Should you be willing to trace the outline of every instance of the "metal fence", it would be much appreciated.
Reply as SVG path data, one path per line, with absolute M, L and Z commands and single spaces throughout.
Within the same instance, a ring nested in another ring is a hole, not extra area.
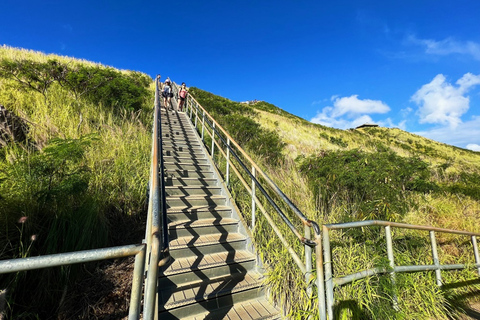
M 378 274 L 390 273 L 392 284 L 395 288 L 395 273 L 410 272 L 434 271 L 436 276 L 436 282 L 437 286 L 443 286 L 441 270 L 455 270 L 476 267 L 480 276 L 480 261 L 476 237 L 480 235 L 476 233 L 438 228 L 427 226 L 423 226 L 374 220 L 364 221 L 323 225 L 322 230 L 324 257 L 324 268 L 321 272 L 325 274 L 326 292 L 326 306 L 329 319 L 334 319 L 334 288 L 360 279 Z M 333 270 L 331 252 L 330 231 L 343 229 L 368 227 L 370 226 L 379 226 L 384 227 L 388 260 L 390 269 L 384 268 L 374 268 L 339 277 L 333 277 Z M 391 228 L 410 229 L 429 232 L 433 264 L 431 265 L 405 265 L 399 266 L 395 264 Z M 440 264 L 436 239 L 436 233 L 446 233 L 470 237 L 472 245 L 472 252 L 476 262 L 474 265 L 456 264 Z M 397 308 L 397 298 L 394 293 L 392 303 L 393 307 Z
M 258 166 L 215 120 L 192 96 L 188 95 L 186 103 L 186 112 L 192 123 L 209 150 L 212 159 L 223 158 L 224 165 L 223 177 L 228 186 L 232 171 L 241 182 L 252 198 L 250 226 L 252 230 L 255 226 L 257 207 L 267 220 L 278 237 L 280 242 L 284 245 L 303 274 L 307 283 L 312 283 L 313 264 L 312 253 L 315 252 L 316 266 L 316 278 L 314 282 L 317 286 L 318 304 L 318 315 L 321 320 L 334 319 L 334 288 L 360 279 L 378 274 L 390 273 L 393 285 L 395 285 L 395 273 L 406 272 L 435 271 L 437 285 L 442 285 L 441 270 L 452 270 L 472 267 L 462 264 L 441 265 L 438 258 L 435 232 L 441 232 L 467 236 L 471 237 L 476 265 L 480 275 L 480 262 L 476 238 L 480 234 L 462 231 L 373 220 L 348 223 L 330 224 L 323 225 L 321 230 L 315 222 L 308 219 Z M 364 227 L 369 226 L 381 226 L 385 227 L 387 245 L 388 250 L 387 254 L 391 270 L 383 268 L 375 268 L 340 277 L 333 277 L 333 270 L 329 231 L 343 229 Z M 396 266 L 394 262 L 391 233 L 391 227 L 429 231 L 430 235 L 434 265 Z M 273 209 L 273 213 L 278 214 L 291 231 L 304 246 L 304 262 L 298 255 L 273 221 L 270 211 L 265 208 L 268 203 Z M 304 225 L 304 236 L 297 230 L 277 203 L 270 196 L 273 192 Z M 267 203 L 262 203 L 257 195 L 258 189 L 265 198 Z M 392 305 L 396 308 L 397 298 L 393 297 Z M 218 159 L 215 164 L 219 169 L 222 165 Z M 314 233 L 314 240 L 310 239 L 312 228 Z M 210 145 L 206 145 L 208 136 Z M 174 85 L 175 91 L 179 89 Z
M 234 174 L 251 198 L 251 220 L 247 222 L 252 230 L 254 230 L 258 212 L 262 214 L 268 222 L 280 241 L 285 247 L 304 276 L 308 287 L 308 294 L 311 295 L 312 289 L 311 284 L 316 280 L 320 317 L 325 319 L 325 299 L 323 274 L 318 273 L 316 279 L 313 274 L 313 252 L 315 252 L 316 260 L 316 269 L 320 270 L 323 264 L 321 247 L 320 227 L 316 222 L 308 219 L 237 143 L 192 96 L 188 95 L 185 106 L 185 110 L 197 132 L 207 148 L 217 168 L 223 167 L 222 175 L 228 187 Z M 304 258 L 299 257 L 302 253 L 297 253 L 274 221 L 278 216 L 304 248 Z M 288 217 L 295 217 L 297 225 L 303 225 L 303 230 L 299 231 Z M 178 90 L 176 83 L 174 91 Z M 313 231 L 314 238 L 310 237 Z M 271 216 L 276 213 L 276 217 Z

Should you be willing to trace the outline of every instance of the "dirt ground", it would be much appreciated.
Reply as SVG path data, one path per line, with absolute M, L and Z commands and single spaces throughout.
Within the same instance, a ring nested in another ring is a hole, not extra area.
M 104 262 L 99 265 L 91 272 L 87 271 L 85 276 L 81 280 L 76 282 L 69 290 L 59 313 L 58 320 L 68 320 L 72 319 L 83 320 L 89 319 L 106 320 L 119 320 L 128 318 L 134 263 L 135 258 L 133 256 L 127 258 Z M 145 226 L 146 212 L 135 217 L 126 217 L 122 215 L 112 213 L 109 219 L 111 225 L 111 229 L 116 231 L 111 235 L 112 241 L 116 246 L 141 243 L 145 235 Z
M 60 313 L 58 320 L 77 319 L 91 319 L 114 320 L 127 319 L 130 300 L 132 276 L 133 275 L 134 257 L 130 257 L 125 259 L 115 261 L 111 263 L 102 265 L 97 268 L 94 273 L 78 282 L 71 291 L 62 308 L 64 311 Z

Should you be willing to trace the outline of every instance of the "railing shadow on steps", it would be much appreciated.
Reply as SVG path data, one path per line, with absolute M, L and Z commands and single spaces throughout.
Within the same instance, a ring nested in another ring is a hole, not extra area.
M 322 231 L 316 222 L 308 219 L 279 188 L 258 166 L 251 158 L 189 93 L 184 105 L 184 110 L 205 145 L 228 188 L 232 169 L 243 186 L 251 196 L 251 216 L 250 229 L 254 230 L 257 208 L 262 213 L 305 277 L 308 294 L 312 298 L 312 284 L 317 285 L 318 311 L 318 316 L 320 320 L 335 319 L 334 308 L 341 309 L 341 303 L 335 307 L 334 294 L 334 288 L 360 279 L 378 274 L 390 274 L 393 286 L 395 286 L 395 272 L 410 272 L 435 271 L 437 286 L 443 286 L 441 275 L 441 270 L 454 270 L 472 268 L 476 268 L 480 276 L 480 259 L 477 242 L 478 233 L 384 221 L 373 220 L 348 223 L 327 224 L 322 226 Z M 365 227 L 382 225 L 385 229 L 387 245 L 387 257 L 390 262 L 390 269 L 376 268 L 338 277 L 333 277 L 333 271 L 329 231 L 343 229 Z M 430 236 L 433 265 L 395 266 L 394 261 L 391 232 L 391 228 L 412 229 L 422 231 L 428 231 Z M 470 237 L 475 261 L 473 265 L 463 264 L 440 264 L 435 237 L 435 232 L 454 234 Z M 305 263 L 301 259 L 276 225 L 271 215 L 267 212 L 266 205 L 261 202 L 257 189 L 266 201 L 304 246 Z M 299 232 L 284 212 L 285 208 L 293 213 L 289 215 L 298 218 L 304 227 L 304 236 Z M 276 195 L 278 200 L 284 204 L 281 209 L 271 195 Z M 397 309 L 397 296 L 392 296 L 392 306 Z M 312 252 L 315 252 L 316 270 L 313 270 Z M 178 85 L 173 83 L 174 92 L 178 95 Z M 217 158 L 217 154 L 221 160 L 223 155 L 223 164 Z M 311 229 L 314 233 L 314 239 L 311 238 Z M 247 166 L 244 161 L 248 162 L 251 170 Z M 224 171 L 219 170 L 223 166 Z M 251 181 L 250 185 L 247 180 Z

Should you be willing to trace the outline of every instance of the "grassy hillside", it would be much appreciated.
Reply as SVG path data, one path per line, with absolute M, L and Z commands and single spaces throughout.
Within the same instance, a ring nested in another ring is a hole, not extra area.
M 153 91 L 153 79 L 139 72 L 120 70 L 86 61 L 0 46 L 0 104 L 17 123 L 14 133 L 0 130 L 0 259 L 5 259 L 131 243 L 143 239 L 143 217 L 150 150 Z M 235 102 L 192 87 L 190 92 L 241 145 L 309 218 L 321 224 L 369 219 L 378 219 L 464 230 L 477 231 L 480 217 L 480 154 L 429 140 L 398 129 L 370 128 L 355 130 L 338 130 L 311 123 L 264 102 L 248 105 Z M 448 319 L 461 317 L 465 307 L 478 300 L 480 292 L 478 277 L 472 270 L 443 272 L 446 287 L 437 289 L 431 272 L 397 275 L 399 311 L 391 309 L 392 288 L 388 276 L 377 276 L 345 286 L 335 292 L 338 319 Z M 29 319 L 68 318 L 100 318 L 113 311 L 99 305 L 100 300 L 114 301 L 118 306 L 114 314 L 120 318 L 126 315 L 126 299 L 113 288 L 118 272 L 100 271 L 110 284 L 101 290 L 93 289 L 99 267 L 89 265 L 44 270 L 0 277 L 0 290 L 7 289 L 7 318 Z M 254 234 L 263 258 L 271 265 L 267 281 L 275 298 L 287 307 L 291 318 L 304 319 L 315 312 L 316 301 L 306 296 L 304 279 L 264 220 L 259 216 Z M 334 246 L 332 250 L 336 274 L 344 274 L 386 264 L 384 235 L 378 227 L 350 232 L 334 232 L 331 236 Z M 411 231 L 394 231 L 395 259 L 398 264 L 432 264 L 428 235 Z M 442 262 L 475 263 L 465 238 L 438 235 L 439 252 Z M 290 234 L 285 233 L 295 250 L 301 254 L 303 249 Z M 237 204 L 248 209 L 250 200 Z M 78 287 L 89 293 L 78 296 Z M 83 312 L 76 308 L 78 303 L 83 304 Z M 464 282 L 471 286 L 457 285 Z
M 320 223 L 331 223 L 375 219 L 425 225 L 478 232 L 480 217 L 480 154 L 440 143 L 394 128 L 364 128 L 356 130 L 339 130 L 311 123 L 288 113 L 266 102 L 247 105 L 231 101 L 193 87 L 192 94 L 264 169 L 307 216 Z M 466 307 L 480 297 L 478 275 L 471 270 L 443 272 L 443 280 L 448 284 L 468 281 L 473 286 L 438 290 L 431 272 L 396 275 L 399 286 L 399 311 L 392 310 L 390 297 L 392 290 L 388 276 L 374 277 L 336 289 L 337 317 L 343 319 L 444 319 L 461 317 Z M 315 302 L 304 295 L 303 277 L 290 260 L 277 264 L 280 256 L 283 262 L 289 253 L 274 241 L 275 237 L 268 225 L 259 223 L 255 236 L 263 256 L 271 265 L 268 282 L 276 299 L 289 306 L 291 318 L 303 319 L 314 310 Z M 387 265 L 384 243 L 384 235 L 379 228 L 372 227 L 350 232 L 332 232 L 335 273 L 339 275 L 355 272 L 369 268 Z M 397 264 L 432 264 L 428 234 L 420 232 L 396 230 L 394 234 L 395 257 Z M 468 239 L 439 234 L 437 238 L 441 263 L 475 263 Z M 304 252 L 295 239 L 284 232 L 298 252 Z
M 7 127 L 1 126 L 0 163 L 0 260 L 87 249 L 138 242 L 143 238 L 144 231 L 142 225 L 149 168 L 153 90 L 151 77 L 138 72 L 117 70 L 106 66 L 85 61 L 14 48 L 0 47 L 0 104 L 17 123 L 17 134 L 12 134 Z M 76 303 L 98 303 L 89 299 L 99 299 L 94 292 L 80 299 L 75 293 L 76 280 L 93 274 L 95 265 L 81 265 L 4 275 L 0 277 L 0 290 L 7 289 L 7 319 L 44 319 L 60 317 L 71 318 L 68 314 Z M 85 318 L 99 316 L 98 310 L 90 306 Z M 125 312 L 126 306 L 120 306 L 118 313 Z

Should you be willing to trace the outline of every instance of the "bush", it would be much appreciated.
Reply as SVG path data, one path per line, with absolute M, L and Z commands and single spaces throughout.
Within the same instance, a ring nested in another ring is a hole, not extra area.
M 355 149 L 347 151 L 327 152 L 319 156 L 312 156 L 301 161 L 300 168 L 305 174 L 314 193 L 319 199 L 319 210 L 323 212 L 328 213 L 332 206 L 340 200 L 349 205 L 349 215 L 345 216 L 346 221 L 369 219 L 389 220 L 394 221 L 405 214 L 408 208 L 406 192 L 428 192 L 438 189 L 436 185 L 430 182 L 430 172 L 428 164 L 417 158 L 403 158 L 390 151 L 374 153 L 365 153 Z
M 129 110 L 139 110 L 144 102 L 152 97 L 148 89 L 152 80 L 146 75 L 136 72 L 123 73 L 112 68 L 82 65 L 73 67 L 54 59 L 50 59 L 46 62 L 37 62 L 29 60 L 15 60 L 3 59 L 0 63 L 0 77 L 14 80 L 19 89 L 27 91 L 35 91 L 43 95 L 46 100 L 48 99 L 48 90 L 54 83 L 69 90 L 77 99 L 84 98 L 88 101 L 108 107 L 122 108 Z
M 267 163 L 271 165 L 278 165 L 283 158 L 282 152 L 285 145 L 276 132 L 261 127 L 253 118 L 257 114 L 250 106 L 232 101 L 212 94 L 196 88 L 191 88 L 190 92 L 196 99 L 225 129 L 237 142 L 244 149 L 260 157 Z

